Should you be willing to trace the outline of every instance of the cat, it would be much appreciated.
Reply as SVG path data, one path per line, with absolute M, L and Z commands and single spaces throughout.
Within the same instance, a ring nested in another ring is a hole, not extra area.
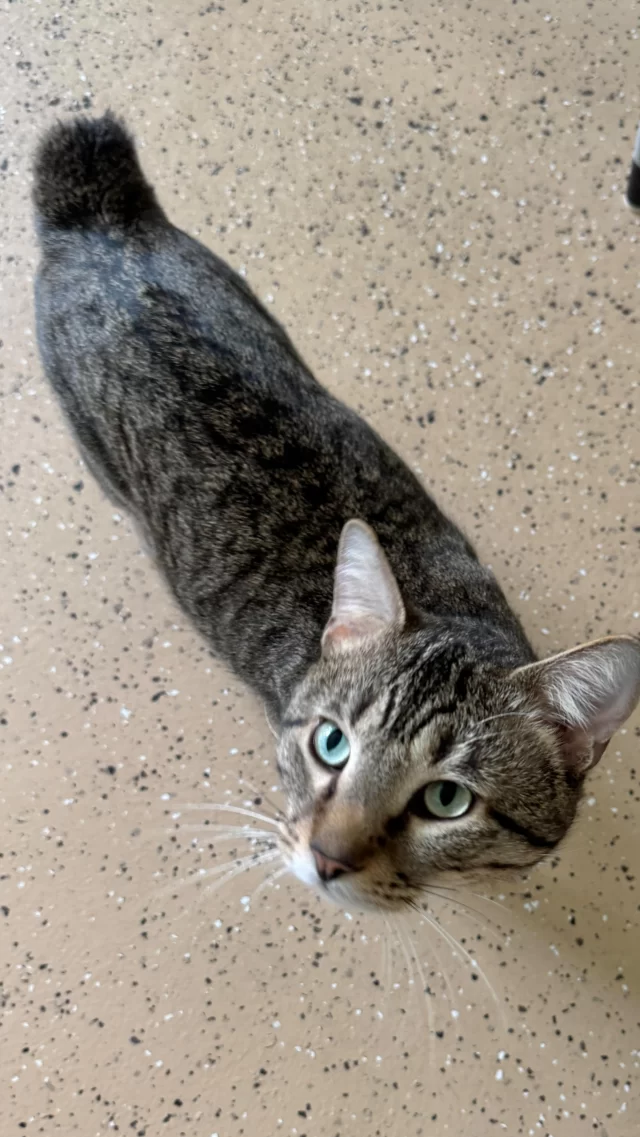
M 338 904 L 383 910 L 416 906 L 432 882 L 479 871 L 498 874 L 529 869 L 556 848 L 574 821 L 585 777 L 640 696 L 640 639 L 630 635 L 606 637 L 539 662 L 494 576 L 394 451 L 355 413 L 318 384 L 285 332 L 236 273 L 212 252 L 171 224 L 141 170 L 132 137 L 117 116 L 57 123 L 42 140 L 35 158 L 33 196 L 41 258 L 36 287 L 37 335 L 45 370 L 87 465 L 108 496 L 129 513 L 176 600 L 218 657 L 263 699 L 278 736 L 277 761 L 287 805 L 280 838 L 285 862 L 299 878 Z

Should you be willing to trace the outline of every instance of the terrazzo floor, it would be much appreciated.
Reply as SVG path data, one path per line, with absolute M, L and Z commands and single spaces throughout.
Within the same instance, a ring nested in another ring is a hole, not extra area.
M 3 823 L 0 844 L 1 1134 L 164 1137 L 477 1137 L 500 1132 L 531 1137 L 632 1137 L 640 1130 L 639 718 L 617 737 L 592 777 L 581 819 L 561 853 L 521 885 L 440 906 L 444 937 L 417 919 L 390 930 L 379 918 L 332 910 L 287 876 L 259 890 L 260 872 L 241 874 L 206 894 L 198 871 L 226 863 L 238 850 L 185 827 L 207 819 L 188 804 L 255 801 L 257 787 L 277 797 L 273 742 L 260 706 L 211 657 L 170 602 L 126 519 L 104 500 L 79 459 L 43 380 L 34 340 L 30 158 L 38 133 L 58 115 L 112 106 L 126 115 L 141 144 L 143 162 L 173 220 L 227 257 L 281 319 L 320 378 L 369 419 L 415 468 L 492 564 L 542 654 L 609 631 L 639 630 L 638 220 L 625 209 L 622 196 L 639 112 L 637 11 L 631 4 L 433 3 L 428 0 L 229 0 L 131 5 L 85 0 L 3 0 L 0 9 L 0 532 L 0 795 Z

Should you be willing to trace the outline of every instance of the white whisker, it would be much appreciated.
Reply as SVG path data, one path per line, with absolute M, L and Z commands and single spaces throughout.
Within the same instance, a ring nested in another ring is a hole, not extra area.
M 236 771 L 231 771 L 227 770 L 222 776 L 237 780 L 238 786 L 247 788 L 253 794 L 257 795 L 267 803 L 274 810 L 274 821 L 282 816 L 282 810 L 270 797 L 265 790 L 260 788 L 245 775 L 238 775 Z M 271 787 L 277 791 L 279 787 Z
M 505 712 L 492 715 L 471 724 L 468 729 L 471 729 L 499 719 L 510 717 L 515 717 L 531 719 L 535 719 L 540 717 L 537 711 L 534 710 L 530 711 L 519 711 Z
M 486 922 L 480 926 L 485 930 L 487 923 L 494 925 L 490 918 L 482 911 L 473 907 L 463 900 L 457 895 L 452 896 L 448 895 L 443 891 L 435 891 L 436 888 L 440 889 L 441 886 L 435 886 L 431 885 L 424 890 L 427 895 L 449 904 L 453 907 L 457 905 L 460 908 L 464 909 L 467 913 L 471 913 L 475 923 L 479 923 L 475 917 L 480 917 Z M 455 893 L 456 889 L 449 890 Z M 503 934 L 502 929 L 497 929 Z
M 434 1065 L 434 1033 L 433 1012 L 430 1001 L 431 993 L 410 929 L 405 922 L 405 932 L 408 944 L 417 968 L 419 977 L 422 985 L 422 989 L 427 1013 L 427 1023 L 429 1040 L 430 1056 L 430 1066 Z
M 269 886 L 273 887 L 279 879 L 289 872 L 289 868 L 286 864 L 284 867 L 275 870 L 271 873 L 267 875 L 254 891 L 251 896 L 251 901 L 264 889 Z
M 274 820 L 276 820 L 282 815 L 282 811 L 278 805 L 270 797 L 265 791 L 257 786 L 245 776 L 239 778 L 239 785 L 246 785 L 249 790 L 256 794 L 267 802 L 275 812 Z
M 279 734 L 273 726 L 270 719 L 266 703 L 263 706 L 264 713 L 267 724 L 270 731 L 277 741 L 279 741 Z
M 394 949 L 396 945 L 400 944 L 401 948 L 399 933 L 394 922 L 388 919 L 388 926 L 391 933 L 391 965 L 392 969 L 395 959 L 395 953 Z M 391 986 L 395 989 L 399 988 L 400 984 L 393 981 L 393 973 L 392 971 L 391 980 Z
M 217 891 L 237 876 L 244 872 L 251 871 L 253 868 L 265 865 L 280 857 L 279 851 L 272 851 L 259 858 L 256 858 L 252 865 L 239 864 L 230 870 L 212 885 L 206 886 L 202 893 L 203 897 L 211 894 Z
M 390 989 L 392 974 L 391 972 L 392 964 L 390 957 L 390 945 L 389 941 L 390 925 L 388 916 L 384 915 L 385 931 L 381 937 L 381 960 L 380 964 L 381 980 L 382 986 L 386 999 Z
M 472 895 L 487 902 L 499 908 L 511 916 L 512 914 L 511 910 L 507 906 L 484 894 L 480 894 L 472 891 L 471 894 Z
M 273 840 L 277 838 L 277 834 L 272 831 L 253 829 L 249 826 L 229 827 L 213 824 L 185 824 L 179 823 L 173 827 L 155 831 L 173 835 L 184 833 L 193 833 L 208 834 L 214 839 L 225 839 L 232 837 L 261 840 Z
M 254 852 L 210 868 L 200 868 L 187 876 L 173 881 L 162 889 L 159 894 L 160 896 L 171 895 L 189 885 L 197 884 L 235 869 L 240 871 L 264 863 L 280 855 L 279 851 L 274 849 L 268 849 L 262 852 Z
M 494 988 L 485 973 L 476 960 L 464 946 L 457 940 L 455 936 L 442 926 L 440 922 L 430 917 L 426 912 L 422 911 L 423 916 L 439 933 L 448 944 L 455 955 L 459 950 L 468 963 L 480 976 L 491 995 L 501 1018 L 503 1029 L 506 1029 L 506 1022 L 503 1009 Z
M 397 938 L 404 956 L 408 977 L 409 985 L 414 985 L 414 976 L 413 967 L 407 947 L 400 932 L 400 928 L 396 925 Z
M 436 959 L 436 965 L 438 968 L 446 986 L 452 1010 L 455 1009 L 456 999 L 454 994 L 453 987 L 448 974 L 444 966 L 436 943 L 431 936 L 429 938 L 432 949 Z M 429 922 L 425 921 L 428 927 L 430 926 Z M 419 908 L 415 910 L 421 911 Z
M 270 824 L 277 828 L 280 828 L 280 822 L 269 816 L 247 808 L 230 804 L 214 803 L 187 803 L 183 805 L 174 807 L 180 811 L 187 811 L 191 810 L 205 812 L 228 812 L 248 817 L 266 824 Z

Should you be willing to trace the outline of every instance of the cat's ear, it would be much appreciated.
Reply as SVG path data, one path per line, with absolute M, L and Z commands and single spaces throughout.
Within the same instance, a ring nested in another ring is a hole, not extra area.
M 577 774 L 582 774 L 598 762 L 611 738 L 633 711 L 640 697 L 640 639 L 632 636 L 616 636 L 601 639 L 517 670 L 512 677 L 525 684 L 529 691 L 537 695 L 541 709 L 551 722 L 561 728 L 564 752 L 568 766 Z
M 361 521 L 351 520 L 344 526 L 340 539 L 335 574 L 332 613 L 323 635 L 322 646 L 324 654 L 357 646 L 363 639 L 380 634 L 393 628 L 401 629 L 405 621 L 405 610 L 398 586 L 386 557 L 373 531 Z

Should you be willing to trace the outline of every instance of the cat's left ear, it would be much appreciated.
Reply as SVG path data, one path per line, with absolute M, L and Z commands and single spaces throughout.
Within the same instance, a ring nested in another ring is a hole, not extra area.
M 525 686 L 529 693 L 536 695 L 542 711 L 562 731 L 563 749 L 568 766 L 577 774 L 583 774 L 599 761 L 611 738 L 633 711 L 640 697 L 640 639 L 633 636 L 616 636 L 600 639 L 534 664 L 519 668 L 511 677 Z
M 344 526 L 340 539 L 335 574 L 332 612 L 322 638 L 322 650 L 325 655 L 333 652 L 358 646 L 362 641 L 393 629 L 401 629 L 405 622 L 405 610 L 398 586 L 388 561 L 372 529 L 361 521 L 351 520 Z

